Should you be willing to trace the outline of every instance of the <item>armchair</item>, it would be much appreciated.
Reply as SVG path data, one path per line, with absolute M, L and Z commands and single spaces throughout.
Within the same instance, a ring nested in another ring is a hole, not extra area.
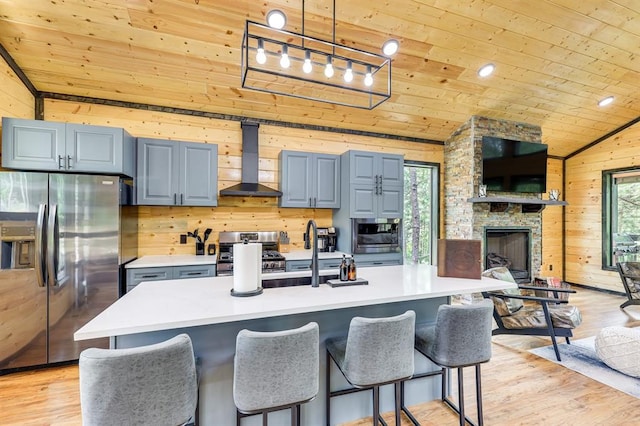
M 622 309 L 630 305 L 640 305 L 640 262 L 617 262 L 617 268 L 621 278 L 628 300 L 619 306 Z
M 561 362 L 561 358 L 557 343 L 556 337 L 565 337 L 567 344 L 572 336 L 572 329 L 578 326 L 582 320 L 580 312 L 577 307 L 568 304 L 566 299 L 557 296 L 561 293 L 575 293 L 575 290 L 550 287 L 546 289 L 548 296 L 544 297 L 530 296 L 522 293 L 521 290 L 546 290 L 538 286 L 519 285 L 519 289 L 508 289 L 500 291 L 483 292 L 483 296 L 492 300 L 494 304 L 493 317 L 498 327 L 492 331 L 492 335 L 508 334 L 519 335 L 550 336 L 557 360 Z M 505 281 L 515 282 L 509 271 L 506 267 L 497 267 L 485 271 L 481 275 Z

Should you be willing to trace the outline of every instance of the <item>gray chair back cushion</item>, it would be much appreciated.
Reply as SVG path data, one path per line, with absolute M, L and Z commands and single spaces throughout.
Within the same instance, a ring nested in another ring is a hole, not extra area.
M 491 342 L 493 303 L 490 299 L 485 299 L 481 302 L 468 305 L 441 305 L 438 310 L 435 326 L 419 327 L 416 336 L 416 345 L 422 347 L 429 358 L 441 366 L 452 367 L 458 367 L 485 362 L 491 358 Z
M 297 329 L 274 332 L 259 332 L 242 330 L 237 334 L 234 367 L 233 395 L 236 407 L 242 412 L 250 412 L 307 401 L 317 395 L 319 386 L 319 329 L 317 323 L 312 322 Z
M 124 425 L 175 426 L 186 423 L 195 411 L 197 400 L 197 382 L 196 369 L 191 339 L 187 334 L 182 334 L 164 342 L 152 345 L 127 349 L 104 349 L 92 348 L 84 350 L 79 356 L 80 393 L 83 426 Z
M 411 310 L 395 317 L 373 318 L 355 317 L 351 320 L 347 340 L 344 361 L 342 370 L 351 384 L 358 386 L 364 386 L 388 382 L 412 376 L 414 371 L 414 350 L 415 312 Z

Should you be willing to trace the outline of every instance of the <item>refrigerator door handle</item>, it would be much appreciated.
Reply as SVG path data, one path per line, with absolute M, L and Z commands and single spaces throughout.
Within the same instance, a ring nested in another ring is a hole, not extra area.
M 57 204 L 51 204 L 49 211 L 49 215 L 47 227 L 47 243 L 46 247 L 47 251 L 47 260 L 48 282 L 49 286 L 58 286 L 57 274 L 58 268 L 59 238 L 59 226 L 57 214 Z
M 46 287 L 46 271 L 45 258 L 46 242 L 45 238 L 46 226 L 45 218 L 47 213 L 47 209 L 46 204 L 40 204 L 37 215 L 35 241 L 35 269 L 39 287 Z

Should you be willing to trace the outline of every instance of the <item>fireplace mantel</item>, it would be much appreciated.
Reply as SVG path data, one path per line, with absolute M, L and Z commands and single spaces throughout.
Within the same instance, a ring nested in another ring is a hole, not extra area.
M 565 201 L 547 200 L 543 199 L 533 198 L 503 197 L 473 197 L 466 200 L 472 203 L 491 203 L 490 211 L 495 212 L 504 212 L 513 204 L 518 204 L 523 205 L 523 213 L 534 213 L 542 211 L 547 206 L 565 206 L 569 204 Z

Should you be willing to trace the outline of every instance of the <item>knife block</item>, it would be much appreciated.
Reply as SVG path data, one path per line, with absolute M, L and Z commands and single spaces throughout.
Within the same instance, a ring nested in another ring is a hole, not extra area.
M 279 243 L 278 246 L 278 251 L 281 253 L 289 253 L 290 251 L 290 244 L 286 243 Z

